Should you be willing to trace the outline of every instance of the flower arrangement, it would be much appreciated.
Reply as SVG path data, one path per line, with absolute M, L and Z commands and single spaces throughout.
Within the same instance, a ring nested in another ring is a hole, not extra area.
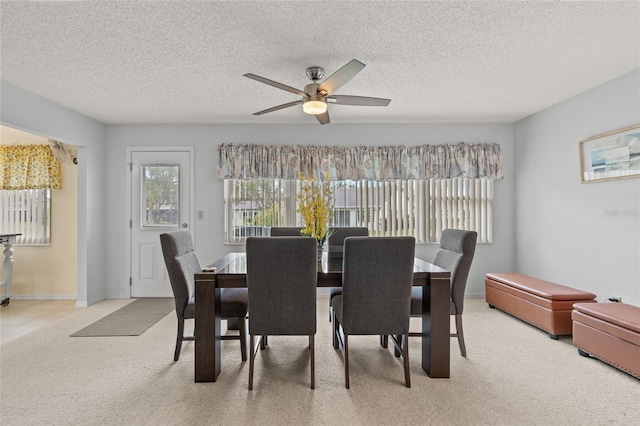
M 332 203 L 333 197 L 331 186 L 328 182 L 329 176 L 329 172 L 327 172 L 325 182 L 319 182 L 314 178 L 307 178 L 299 176 L 302 186 L 301 190 L 298 194 L 298 207 L 297 212 L 302 216 L 305 227 L 301 230 L 301 234 L 305 236 L 312 236 L 318 241 L 318 245 L 321 249 L 329 235 L 328 228 L 333 215 Z

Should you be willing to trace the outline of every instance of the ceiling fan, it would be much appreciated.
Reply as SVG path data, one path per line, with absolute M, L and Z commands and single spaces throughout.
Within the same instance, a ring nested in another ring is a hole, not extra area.
M 261 115 L 293 106 L 302 104 L 304 113 L 315 115 L 320 124 L 328 124 L 330 120 L 327 108 L 328 103 L 332 103 L 344 105 L 373 106 L 386 106 L 390 103 L 391 99 L 345 95 L 332 94 L 350 80 L 365 67 L 365 64 L 353 59 L 322 82 L 317 81 L 323 78 L 325 70 L 320 67 L 314 66 L 306 69 L 306 75 L 313 82 L 305 86 L 303 91 L 284 84 L 249 73 L 244 76 L 277 88 L 302 96 L 300 100 L 276 106 L 255 113 L 252 115 Z

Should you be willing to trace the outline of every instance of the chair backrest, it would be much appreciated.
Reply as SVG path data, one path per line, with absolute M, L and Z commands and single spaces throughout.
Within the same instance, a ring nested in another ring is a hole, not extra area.
M 328 258 L 343 258 L 343 246 L 345 238 L 352 236 L 368 236 L 368 227 L 332 227 L 328 229 L 329 237 L 327 241 L 328 245 Z
M 201 267 L 198 259 L 193 247 L 192 237 L 189 231 L 180 230 L 174 232 L 161 234 L 160 238 L 163 254 L 175 300 L 176 312 L 179 317 L 183 316 L 185 307 L 194 297 L 194 274 L 200 271 Z
M 404 334 L 409 332 L 410 309 L 415 250 L 415 239 L 411 237 L 346 237 L 344 244 L 342 303 L 342 326 L 347 334 L 379 334 L 383 335 Z
M 300 227 L 271 227 L 270 236 L 301 236 L 300 231 L 304 228 Z
M 249 305 L 249 332 L 253 335 L 304 335 L 315 334 L 316 328 L 317 243 L 315 237 L 249 237 L 246 242 L 247 282 Z
M 434 264 L 451 272 L 451 300 L 453 303 L 456 314 L 462 314 L 463 310 L 464 296 L 468 276 L 474 255 L 477 238 L 477 232 L 455 229 L 444 229 L 441 235 L 440 246 L 436 253 L 433 263 Z

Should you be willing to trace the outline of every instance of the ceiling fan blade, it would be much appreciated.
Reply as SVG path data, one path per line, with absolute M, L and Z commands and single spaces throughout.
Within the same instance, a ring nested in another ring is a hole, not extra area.
M 317 89 L 318 93 L 325 92 L 324 95 L 330 95 L 350 80 L 365 67 L 365 64 L 353 59 L 326 79 Z
M 303 91 L 284 84 L 262 77 L 258 76 L 254 74 L 248 73 L 249 74 L 244 74 L 244 76 L 271 86 L 302 96 L 309 96 Z
M 303 100 L 299 100 L 297 101 L 292 102 L 284 104 L 283 104 L 266 109 L 255 113 L 252 114 L 254 115 L 261 115 L 275 111 L 293 106 L 302 104 Z
M 315 115 L 315 116 L 321 125 L 328 124 L 330 121 L 328 110 L 324 112 L 325 113 Z
M 391 101 L 391 99 L 358 96 L 342 95 L 330 95 L 332 96 L 327 96 L 328 102 L 337 104 L 346 105 L 374 106 L 387 106 Z

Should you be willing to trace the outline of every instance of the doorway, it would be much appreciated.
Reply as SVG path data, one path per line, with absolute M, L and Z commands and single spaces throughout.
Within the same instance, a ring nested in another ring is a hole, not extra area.
M 129 272 L 130 297 L 172 297 L 173 295 L 160 244 L 160 234 L 180 230 L 191 230 L 194 222 L 193 193 L 193 148 L 139 148 L 127 148 L 127 159 L 129 166 L 129 187 L 130 192 L 129 203 L 129 245 L 130 251 L 127 260 Z

